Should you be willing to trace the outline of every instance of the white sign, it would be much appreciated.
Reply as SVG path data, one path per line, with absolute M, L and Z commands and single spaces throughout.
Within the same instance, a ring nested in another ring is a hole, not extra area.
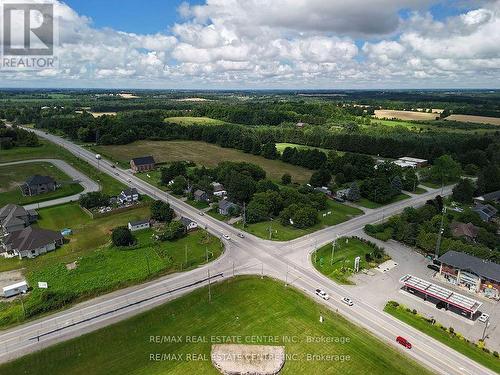
M 357 256 L 354 261 L 354 266 L 355 272 L 359 272 L 359 268 L 360 258 L 361 257 Z
M 38 282 L 38 287 L 40 288 L 47 289 L 48 287 L 48 286 L 47 282 Z

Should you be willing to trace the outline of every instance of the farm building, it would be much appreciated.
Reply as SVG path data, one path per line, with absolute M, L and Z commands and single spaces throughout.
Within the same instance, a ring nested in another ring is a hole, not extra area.
M 150 171 L 154 169 L 156 164 L 154 159 L 153 156 L 146 156 L 142 157 L 134 158 L 130 161 L 130 164 L 132 171 L 137 172 L 143 172 Z
M 462 288 L 471 292 L 477 293 L 486 297 L 498 300 L 500 299 L 500 264 L 495 263 L 482 259 L 478 258 L 462 252 L 449 251 L 438 259 L 441 263 L 439 276 L 442 280 Z
M 31 196 L 53 191 L 57 190 L 57 183 L 53 178 L 49 176 L 33 175 L 28 178 L 25 183 L 21 185 L 21 189 L 24 195 Z

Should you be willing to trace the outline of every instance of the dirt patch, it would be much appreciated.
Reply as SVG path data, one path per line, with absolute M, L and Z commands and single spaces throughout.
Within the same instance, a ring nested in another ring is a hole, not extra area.
M 13 271 L 0 272 L 0 289 L 6 286 L 14 284 L 25 280 L 25 279 L 21 271 L 22 270 L 11 270 Z
M 391 110 L 375 110 L 374 117 L 381 119 L 390 119 L 407 120 L 422 121 L 435 120 L 437 116 L 436 113 L 431 113 L 411 111 Z
M 285 361 L 285 346 L 279 346 L 252 345 L 230 344 L 217 344 L 212 346 L 211 359 L 213 364 L 222 374 L 229 375 L 245 374 L 266 375 L 271 375 L 278 374 L 284 365 Z
M 69 270 L 73 270 L 77 268 L 77 261 L 76 261 L 66 264 L 66 268 Z
M 500 118 L 482 116 L 466 115 L 451 115 L 447 117 L 446 116 L 445 120 L 476 123 L 481 124 L 483 124 L 500 125 Z

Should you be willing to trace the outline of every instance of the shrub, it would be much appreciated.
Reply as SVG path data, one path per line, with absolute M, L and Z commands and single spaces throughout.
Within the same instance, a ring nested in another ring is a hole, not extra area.
M 493 354 L 494 357 L 499 358 L 499 353 L 496 351 L 494 351 Z
M 112 232 L 112 242 L 114 246 L 129 246 L 133 244 L 135 240 L 131 232 L 127 227 L 123 226 L 119 226 L 119 227 L 114 228 Z

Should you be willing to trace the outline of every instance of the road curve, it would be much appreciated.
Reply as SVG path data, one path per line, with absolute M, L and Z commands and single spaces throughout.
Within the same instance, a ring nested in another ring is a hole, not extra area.
M 100 170 L 154 198 L 168 201 L 177 212 L 193 219 L 214 235 L 228 234 L 233 238 L 226 242 L 226 252 L 220 259 L 197 269 L 121 290 L 74 306 L 69 309 L 8 330 L 0 334 L 0 362 L 49 346 L 53 343 L 81 335 L 135 314 L 207 284 L 207 277 L 211 274 L 214 282 L 225 278 L 243 274 L 264 275 L 275 278 L 300 289 L 306 294 L 352 321 L 439 374 L 478 375 L 494 373 L 450 348 L 387 314 L 359 300 L 355 300 L 355 307 L 348 307 L 339 301 L 346 293 L 345 289 L 319 273 L 311 265 L 300 263 L 293 255 L 308 256 L 316 246 L 332 241 L 336 234 L 344 235 L 362 227 L 367 223 L 380 220 L 409 206 L 419 205 L 442 192 L 434 190 L 374 211 L 346 222 L 286 243 L 279 243 L 263 240 L 248 234 L 242 239 L 237 237 L 238 230 L 207 215 L 200 216 L 196 209 L 145 182 L 126 171 L 113 169 L 110 162 L 100 161 Z M 97 166 L 94 154 L 64 139 L 36 130 L 28 129 L 49 140 L 64 147 L 90 164 Z M 402 348 L 394 339 L 399 335 L 409 338 L 413 345 L 412 351 Z M 313 291 L 318 287 L 327 291 L 332 297 L 329 301 L 318 300 Z

